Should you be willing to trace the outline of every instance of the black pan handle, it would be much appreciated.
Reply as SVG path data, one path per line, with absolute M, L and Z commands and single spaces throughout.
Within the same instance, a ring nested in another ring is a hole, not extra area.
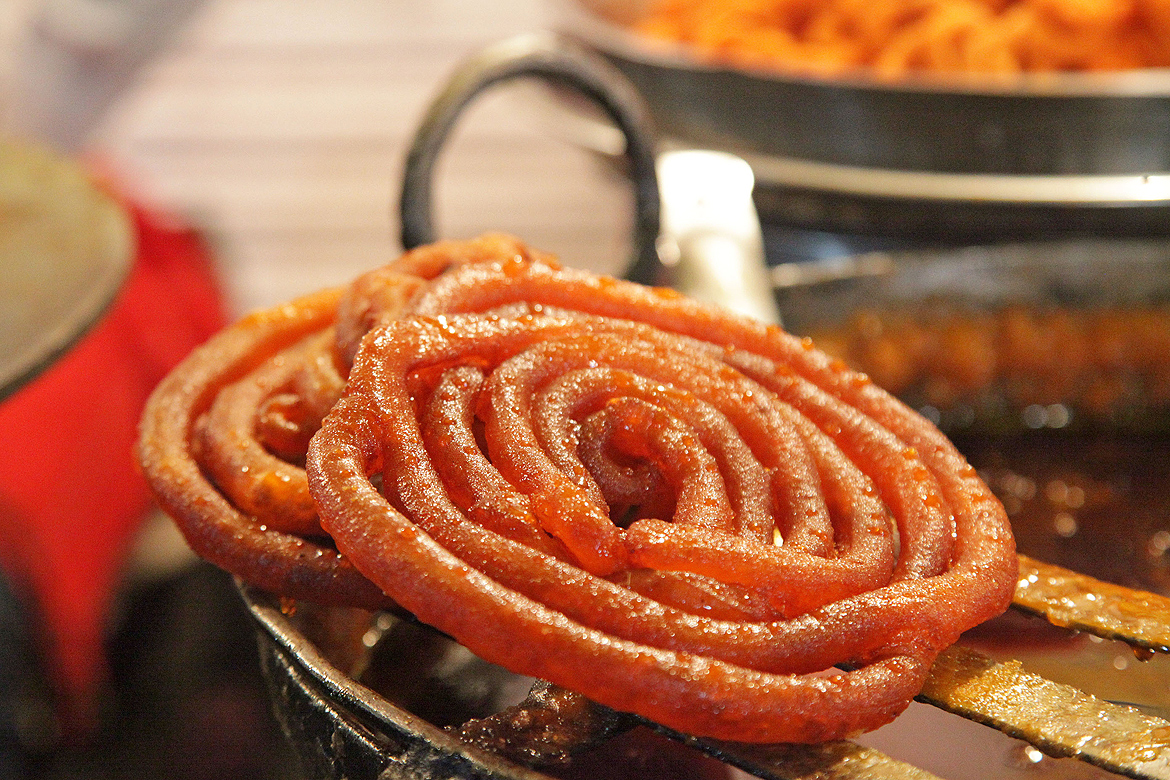
M 443 144 L 463 109 L 480 93 L 498 83 L 522 77 L 534 77 L 574 89 L 600 106 L 616 124 L 625 138 L 628 172 L 635 189 L 635 217 L 633 227 L 633 256 L 625 273 L 626 277 L 644 283 L 655 283 L 660 267 L 657 245 L 660 227 L 660 205 L 656 166 L 656 145 L 653 124 L 643 100 L 626 78 L 605 59 L 562 37 L 549 33 L 526 34 L 489 46 L 462 64 L 432 103 L 416 132 L 405 161 L 400 202 L 402 247 L 409 249 L 435 240 L 432 218 L 433 208 L 432 173 Z

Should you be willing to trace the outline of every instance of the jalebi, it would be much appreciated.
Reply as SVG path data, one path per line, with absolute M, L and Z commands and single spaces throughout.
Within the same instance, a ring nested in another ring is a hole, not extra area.
M 685 733 L 744 741 L 824 741 L 871 729 L 894 718 L 917 693 L 935 656 L 968 628 L 1004 610 L 1016 583 L 1014 544 L 1003 509 L 958 452 L 933 426 L 868 380 L 784 331 L 663 291 L 571 270 L 513 240 L 495 237 L 423 248 L 356 284 L 343 313 L 338 355 L 354 356 L 343 393 L 310 442 L 305 470 L 319 521 L 347 560 L 398 604 L 491 662 L 565 686 L 618 710 L 634 712 Z M 378 279 L 419 279 L 404 299 L 399 280 L 387 299 Z
M 505 236 L 422 247 L 340 289 L 246 317 L 195 352 L 155 391 L 143 418 L 140 453 L 147 479 L 197 552 L 248 582 L 291 598 L 370 608 L 404 608 L 491 662 L 562 685 L 618 710 L 634 712 L 686 733 L 745 741 L 822 741 L 871 729 L 894 718 L 917 693 L 935 656 L 965 630 L 1005 609 L 1017 579 L 1014 544 L 1003 509 L 942 433 L 867 379 L 785 332 L 672 293 L 569 269 Z

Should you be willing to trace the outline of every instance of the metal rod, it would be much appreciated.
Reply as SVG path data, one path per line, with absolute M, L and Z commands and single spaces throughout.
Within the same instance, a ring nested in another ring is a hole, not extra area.
M 939 656 L 918 700 L 995 728 L 1010 736 L 1025 740 L 1043 752 L 1056 757 L 1075 757 L 1107 770 L 1130 777 L 1157 780 L 1170 780 L 1170 723 L 1128 707 L 1109 703 L 1067 685 L 1056 683 L 1023 670 L 1017 661 L 1000 663 L 969 649 L 954 645 Z
M 1151 592 L 1135 590 L 1103 581 L 1021 555 L 1019 582 L 1013 600 L 1013 606 L 1028 613 L 1044 617 L 1055 625 L 1089 633 L 1103 638 L 1119 640 L 1141 649 L 1154 652 L 1170 652 L 1170 599 Z

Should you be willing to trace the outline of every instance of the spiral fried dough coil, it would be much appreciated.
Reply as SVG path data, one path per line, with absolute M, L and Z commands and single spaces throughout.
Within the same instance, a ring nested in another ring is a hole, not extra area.
M 334 366 L 328 341 L 340 293 L 332 290 L 246 317 L 195 351 L 154 390 L 141 422 L 139 458 L 159 504 L 175 520 L 194 552 L 255 585 L 290 597 L 375 608 L 387 604 L 387 598 L 336 552 L 320 525 L 308 491 L 302 464 L 305 446 L 315 426 L 299 416 L 337 401 L 343 382 Z M 297 440 L 302 442 L 298 459 Z
M 753 742 L 816 742 L 870 730 L 894 718 L 921 688 L 935 656 L 964 630 L 1006 609 L 1016 582 L 1014 544 L 1003 509 L 957 451 L 933 426 L 860 375 L 782 331 L 664 291 L 570 270 L 510 239 L 492 237 L 423 248 L 354 284 L 338 317 L 333 362 L 348 373 L 343 391 L 308 446 L 305 471 L 317 520 L 341 553 L 328 565 L 346 572 L 351 564 L 395 602 L 491 662 L 568 687 L 619 711 L 630 711 L 694 735 Z M 292 532 L 311 533 L 308 518 Z
M 453 264 L 480 262 L 517 251 L 515 239 L 499 236 L 458 244 L 438 244 L 410 254 L 355 281 L 344 290 L 328 290 L 249 315 L 196 350 L 156 388 L 145 409 L 140 426 L 139 461 L 160 505 L 172 516 L 196 553 L 256 586 L 294 599 L 375 609 L 396 607 L 393 602 L 340 555 L 320 523 L 307 485 L 304 462 L 308 441 L 341 394 L 352 358 L 364 333 L 384 320 L 395 317 L 426 282 Z

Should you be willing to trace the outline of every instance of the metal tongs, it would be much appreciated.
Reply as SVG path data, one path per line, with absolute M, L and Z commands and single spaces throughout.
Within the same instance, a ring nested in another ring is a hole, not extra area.
M 444 141 L 463 109 L 483 90 L 503 81 L 532 77 L 579 92 L 600 106 L 623 134 L 625 166 L 634 187 L 636 207 L 632 255 L 625 276 L 641 283 L 672 284 L 686 293 L 768 321 L 780 320 L 764 262 L 758 220 L 751 206 L 751 172 L 735 158 L 720 153 L 658 150 L 646 107 L 624 77 L 599 56 L 556 35 L 522 36 L 486 49 L 459 69 L 427 113 L 407 157 L 400 203 L 403 246 L 410 248 L 433 241 L 431 174 Z M 359 763 L 355 776 L 525 778 L 542 777 L 470 746 L 391 705 L 337 671 L 296 628 L 274 600 L 244 588 L 244 597 L 259 625 L 268 671 L 286 708 L 286 726 L 302 739 L 319 737 L 320 721 L 331 731 L 329 749 Z M 1019 737 L 1049 755 L 1076 757 L 1116 773 L 1138 778 L 1170 778 L 1170 721 L 1096 698 L 959 646 L 942 653 L 919 700 Z M 1021 575 L 1014 606 L 1063 626 L 1128 643 L 1143 652 L 1170 651 L 1170 599 L 1115 586 L 1020 556 Z M 762 778 L 929 778 L 925 771 L 848 740 L 808 746 L 736 744 L 669 735 Z M 357 718 L 329 713 L 324 698 L 338 703 Z

